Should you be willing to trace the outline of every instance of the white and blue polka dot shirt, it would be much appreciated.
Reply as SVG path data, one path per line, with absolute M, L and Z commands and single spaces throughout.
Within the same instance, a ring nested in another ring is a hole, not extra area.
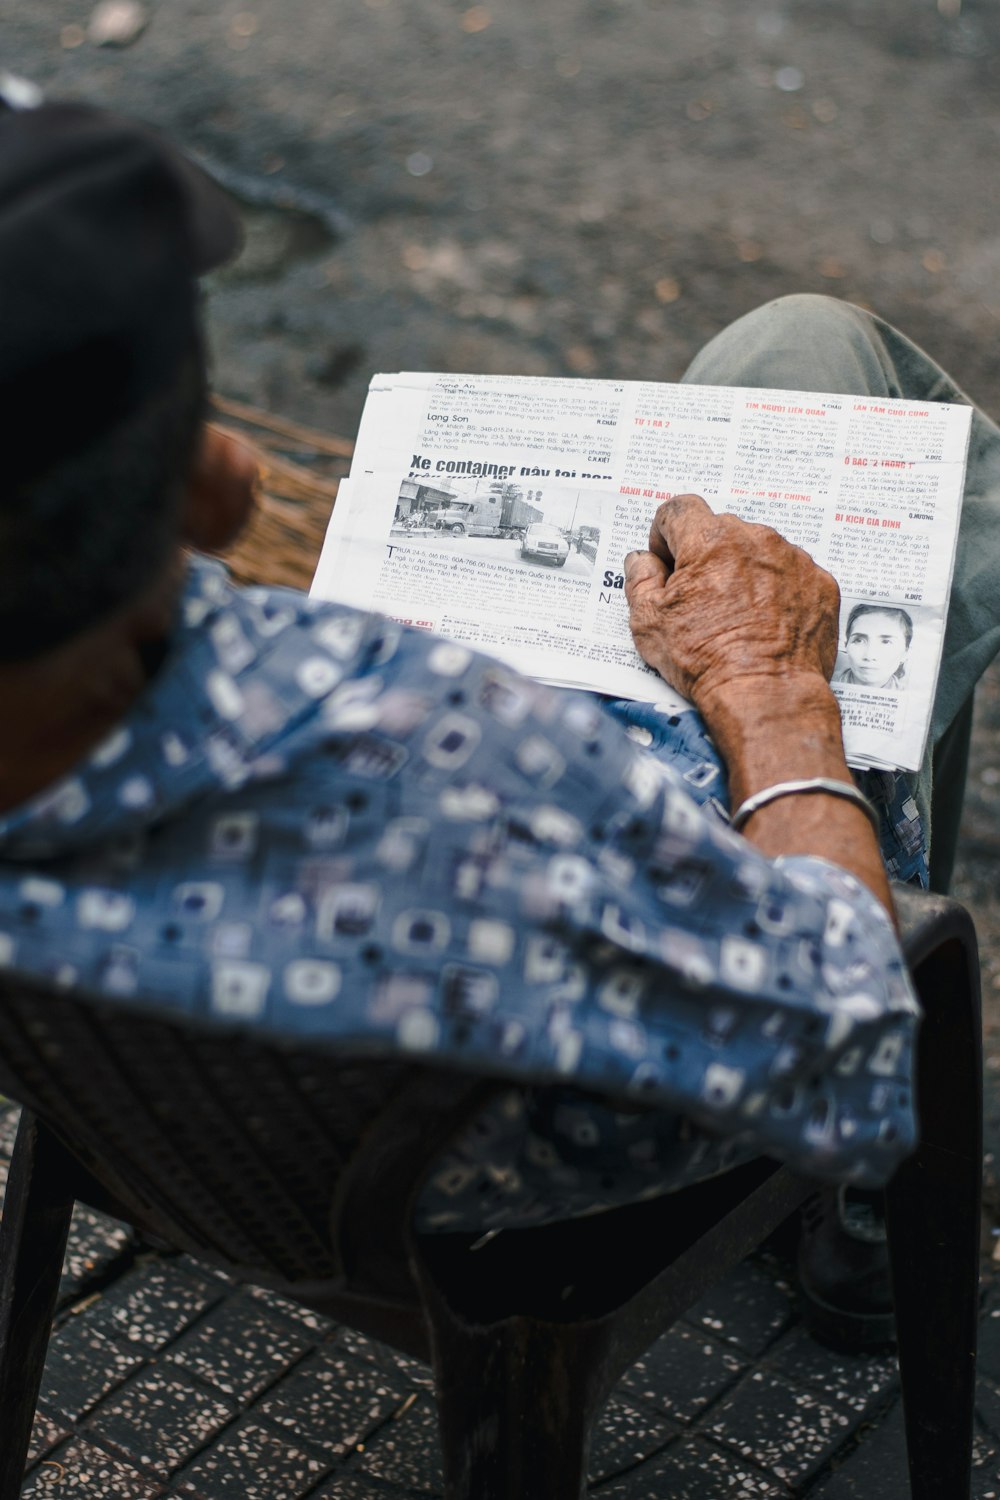
M 774 1154 L 813 1174 L 868 1183 L 884 1182 L 915 1137 L 909 1085 L 916 1006 L 891 926 L 878 904 L 852 876 L 816 858 L 770 861 L 728 829 L 709 801 L 722 775 L 693 713 L 677 717 L 658 750 L 643 749 L 593 697 L 543 688 L 466 649 L 380 618 L 278 589 L 236 590 L 216 563 L 193 560 L 174 638 L 164 665 L 122 723 L 73 773 L 0 820 L 0 964 L 115 1000 L 340 1047 L 361 1042 L 370 1050 L 424 1055 L 511 1083 L 486 1117 L 444 1155 L 420 1205 L 427 1229 L 531 1223 L 687 1183 L 751 1154 Z

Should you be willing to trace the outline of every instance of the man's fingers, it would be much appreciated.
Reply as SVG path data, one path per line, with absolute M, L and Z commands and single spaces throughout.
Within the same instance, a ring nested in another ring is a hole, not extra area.
M 699 546 L 707 523 L 713 519 L 713 512 L 704 499 L 696 494 L 677 495 L 660 505 L 655 514 L 651 527 L 649 545 L 650 550 L 663 560 L 671 572 L 679 558 L 689 549 Z

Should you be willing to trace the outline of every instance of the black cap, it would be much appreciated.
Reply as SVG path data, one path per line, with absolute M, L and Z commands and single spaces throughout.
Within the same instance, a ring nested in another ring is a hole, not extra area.
M 230 258 L 240 244 L 239 222 L 223 193 L 206 174 L 150 128 L 81 103 L 54 103 L 19 109 L 0 93 L 0 429 L 4 434 L 0 464 L 0 489 L 23 483 L 87 446 L 168 384 L 185 352 L 193 346 L 198 326 L 196 277 Z

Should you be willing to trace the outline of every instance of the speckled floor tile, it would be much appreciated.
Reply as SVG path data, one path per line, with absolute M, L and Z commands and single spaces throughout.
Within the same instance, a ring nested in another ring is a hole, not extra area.
M 212 1436 L 223 1428 L 235 1413 L 233 1404 L 212 1396 L 181 1372 L 160 1368 L 143 1370 L 98 1408 L 90 1419 L 91 1430 L 138 1462 L 144 1464 L 165 1478 L 193 1458 Z
M 41 1407 L 73 1424 L 114 1387 L 120 1384 L 142 1364 L 142 1355 L 109 1339 L 99 1330 L 88 1325 L 84 1316 L 73 1318 L 53 1334 L 49 1344 L 39 1397 Z
M 1000 1500 L 1000 1461 L 995 1443 L 986 1441 L 979 1435 L 974 1435 L 971 1488 L 972 1500 Z
M 401 1380 L 391 1380 L 367 1363 L 350 1356 L 323 1349 L 300 1364 L 259 1403 L 255 1413 L 288 1429 L 315 1446 L 323 1453 L 338 1456 L 365 1439 L 372 1429 L 387 1418 L 402 1404 L 408 1392 Z
M 677 1426 L 621 1397 L 613 1397 L 604 1410 L 592 1440 L 589 1470 L 591 1482 L 611 1476 L 642 1461 L 663 1448 L 678 1432 Z
M 594 1492 L 594 1500 L 664 1500 L 668 1496 L 673 1500 L 788 1500 L 790 1492 L 786 1487 L 753 1470 L 731 1454 L 700 1441 L 677 1444 L 662 1455 Z
M 756 1358 L 794 1319 L 794 1305 L 790 1285 L 766 1268 L 753 1262 L 745 1262 L 685 1314 L 685 1322 L 708 1331 L 724 1342 L 735 1344 L 743 1353 Z
M 131 1228 L 78 1203 L 74 1208 L 66 1254 L 59 1290 L 59 1302 L 64 1303 L 78 1295 L 96 1275 L 105 1274 L 113 1262 L 123 1254 L 133 1241 L 133 1232 Z
M 818 1344 L 803 1328 L 795 1328 L 783 1337 L 767 1356 L 768 1368 L 797 1384 L 808 1385 L 821 1392 L 825 1400 L 845 1404 L 857 1419 L 866 1414 L 875 1404 L 882 1403 L 898 1385 L 898 1369 L 894 1355 L 851 1355 L 834 1352 Z
M 337 1476 L 313 1495 L 308 1500 L 412 1500 L 412 1493 L 367 1475 L 351 1473 Z
M 436 1410 L 430 1398 L 414 1392 L 403 1402 L 396 1415 L 376 1433 L 365 1447 L 358 1466 L 362 1471 L 421 1494 L 441 1494 L 443 1484 Z
M 29 1476 L 21 1493 L 21 1500 L 154 1500 L 163 1493 L 162 1487 L 141 1473 L 129 1463 L 102 1450 L 84 1439 L 80 1439 L 48 1458 Z
M 710 1401 L 726 1390 L 746 1367 L 746 1362 L 735 1349 L 723 1347 L 712 1338 L 683 1325 L 672 1327 L 623 1377 L 618 1390 L 664 1414 L 682 1421 L 692 1421 Z
M 887 1495 L 902 1500 L 909 1495 L 906 1448 L 902 1404 L 897 1400 L 889 1412 L 877 1422 L 862 1426 L 857 1443 L 835 1459 L 829 1475 L 817 1489 L 809 1491 L 809 1500 L 869 1500 L 876 1495 Z M 1000 1414 L 995 1406 L 991 1417 L 984 1381 L 977 1386 L 977 1431 L 974 1435 L 971 1500 L 1000 1500 L 1000 1461 L 997 1442 L 982 1422 L 995 1420 Z
M 991 1463 L 979 1471 L 973 1469 L 971 1489 L 971 1500 L 1000 1500 L 1000 1470 L 995 1463 Z
M 975 1422 L 978 1442 L 983 1454 L 982 1462 L 987 1461 L 987 1449 L 990 1457 L 1000 1449 L 1000 1392 L 991 1381 L 981 1379 L 977 1382 L 975 1408 Z
M 332 1319 L 288 1299 L 268 1289 L 261 1287 L 246 1287 L 248 1294 L 273 1311 L 308 1330 L 315 1339 L 331 1338 L 337 1326 Z
M 226 1294 L 226 1287 L 199 1277 L 169 1260 L 150 1260 L 138 1265 L 106 1291 L 84 1315 L 92 1325 L 111 1335 L 139 1345 L 151 1352 L 160 1349 L 193 1323 L 202 1313 Z
M 246 1420 L 230 1431 L 178 1478 L 173 1493 L 205 1500 L 292 1500 L 312 1489 L 329 1470 L 329 1464 L 303 1448 L 287 1435 L 252 1420 Z
M 292 1367 L 311 1345 L 310 1335 L 268 1312 L 266 1305 L 246 1294 L 236 1293 L 208 1312 L 197 1324 L 169 1348 L 169 1358 L 224 1393 L 246 1402 L 277 1380 L 282 1372 Z
M 207 1260 L 202 1260 L 186 1253 L 177 1256 L 174 1263 L 181 1269 L 187 1271 L 194 1276 L 212 1282 L 217 1282 L 232 1290 L 240 1284 L 238 1280 L 232 1276 L 225 1270 Z
M 745 1379 L 706 1419 L 706 1433 L 732 1446 L 742 1456 L 781 1480 L 792 1482 L 809 1474 L 847 1439 L 854 1425 L 850 1411 L 825 1401 L 812 1391 L 796 1387 L 782 1378 L 758 1370 Z
M 35 1415 L 29 1447 L 27 1462 L 29 1466 L 48 1453 L 59 1444 L 71 1436 L 70 1429 L 43 1411 L 38 1409 Z
M 879 1495 L 904 1496 L 908 1494 L 906 1450 L 901 1403 L 897 1402 L 890 1414 L 874 1428 L 862 1431 L 862 1440 L 836 1460 L 829 1475 L 811 1496 L 809 1500 L 870 1500 Z
M 339 1348 L 392 1373 L 395 1378 L 402 1376 L 409 1384 L 432 1391 L 434 1387 L 433 1374 L 429 1366 L 345 1326 L 337 1328 L 336 1343 Z

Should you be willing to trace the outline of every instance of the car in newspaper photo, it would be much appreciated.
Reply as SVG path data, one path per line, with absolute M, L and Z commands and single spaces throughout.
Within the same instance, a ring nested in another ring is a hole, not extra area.
M 536 523 L 527 527 L 521 541 L 520 555 L 522 560 L 532 558 L 559 566 L 565 565 L 569 552 L 569 542 L 561 530 L 552 524 Z

